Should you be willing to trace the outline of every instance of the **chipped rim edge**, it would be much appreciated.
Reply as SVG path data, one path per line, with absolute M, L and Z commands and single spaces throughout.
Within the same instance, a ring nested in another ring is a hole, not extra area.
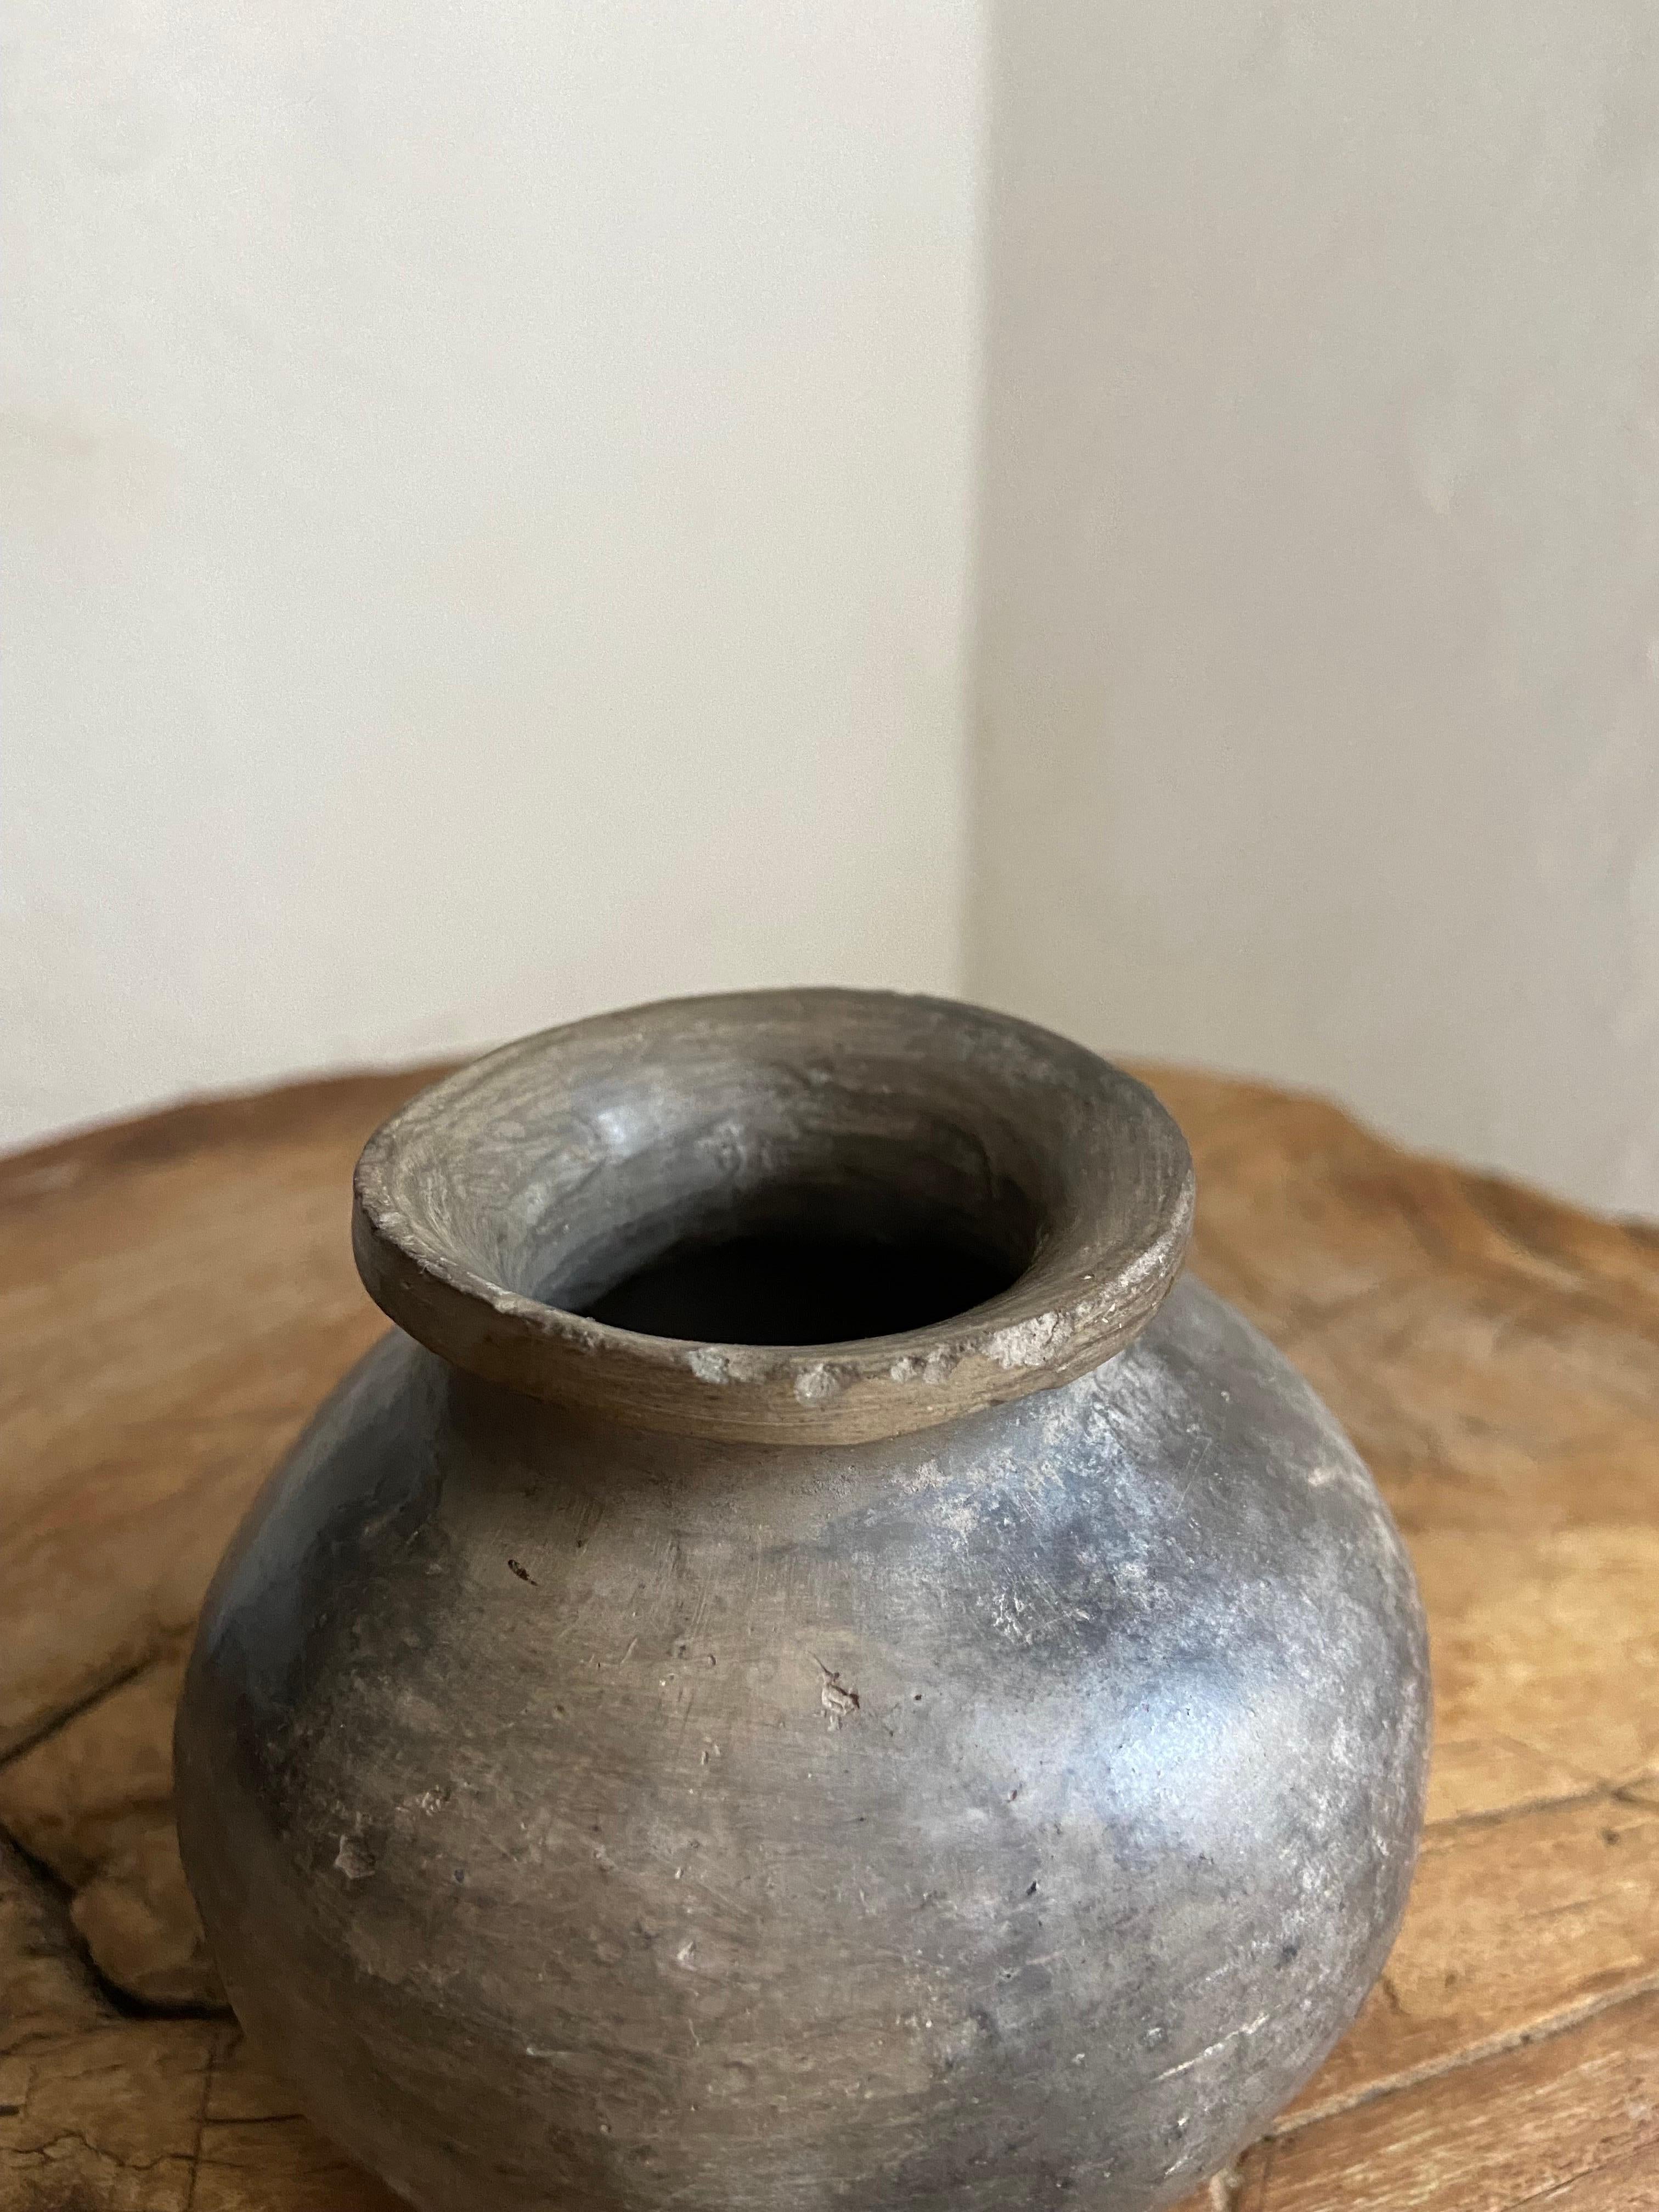
M 860 1442 L 915 1431 L 1079 1378 L 1125 1347 L 1152 1319 L 1179 1275 L 1192 1231 L 1195 1184 L 1182 1133 L 1152 1092 L 1122 1069 L 1048 1030 L 962 1002 L 876 991 L 799 989 L 663 1000 L 546 1030 L 503 1047 L 423 1091 L 386 1121 L 364 1146 L 354 1180 L 353 1249 L 365 1288 L 397 1326 L 456 1368 L 532 1396 L 649 1431 L 758 1444 Z M 585 1033 L 624 1020 L 668 1026 L 677 1018 L 806 1005 L 817 1000 L 994 1025 L 1039 1052 L 1087 1065 L 1103 1121 L 1120 1157 L 1135 1163 L 1134 1198 L 1070 1224 L 1068 1259 L 1057 1267 L 1039 1258 L 1003 1293 L 965 1312 L 911 1331 L 821 1346 L 755 1346 L 647 1336 L 559 1308 L 487 1279 L 445 1248 L 405 1201 L 399 1152 L 412 1115 L 429 1121 L 471 1094 L 500 1064 L 568 1048 Z

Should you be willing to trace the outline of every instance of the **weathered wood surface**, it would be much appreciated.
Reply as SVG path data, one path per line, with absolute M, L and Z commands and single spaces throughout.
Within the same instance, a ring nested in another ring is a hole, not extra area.
M 1154 1077 L 1193 1141 L 1201 1188 L 1195 1265 L 1296 1358 L 1345 1419 L 1376 1473 L 1413 1549 L 1432 1620 L 1439 1714 L 1430 1826 L 1412 1906 L 1385 1979 L 1351 2034 L 1267 2140 L 1192 2203 L 1244 2212 L 1612 2212 L 1659 2206 L 1659 1239 L 1395 1150 L 1323 1103 L 1184 1073 Z M 382 1325 L 357 1288 L 346 1240 L 349 1166 L 366 1133 L 423 1077 L 361 1077 L 177 1110 L 0 1164 L 0 1822 L 23 1849 L 0 1864 L 0 2205 L 12 2212 L 386 2212 L 392 2200 L 315 2136 L 224 2014 L 171 1843 L 167 1737 L 177 1669 L 208 1573 L 252 1491 L 315 1402 Z

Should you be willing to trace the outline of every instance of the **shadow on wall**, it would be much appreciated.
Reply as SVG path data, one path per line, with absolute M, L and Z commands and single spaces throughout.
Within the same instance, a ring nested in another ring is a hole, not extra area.
M 1651 520 L 1659 494 L 1648 370 L 1659 335 L 1649 216 L 1659 179 L 1659 21 L 1612 0 L 1431 5 L 1103 9 L 1081 0 L 1002 0 L 993 10 L 987 382 L 979 646 L 979 783 L 970 989 L 1115 1049 L 1186 1059 L 1334 1090 L 1395 1133 L 1613 1208 L 1659 1211 L 1659 663 Z

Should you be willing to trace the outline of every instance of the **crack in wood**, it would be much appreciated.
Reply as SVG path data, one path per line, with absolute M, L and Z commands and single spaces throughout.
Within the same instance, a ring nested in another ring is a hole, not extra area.
M 137 1680 L 164 1654 L 167 1642 L 161 1641 L 131 1664 L 123 1666 L 82 1694 L 57 1708 L 39 1724 L 8 1741 L 0 1751 L 0 1770 L 40 1747 L 114 1692 Z
M 1455 2052 L 1370 2083 L 1351 2094 L 1300 2108 L 1276 2121 L 1259 2141 L 1264 2143 L 1297 2135 L 1311 2126 L 1446 2077 L 1485 2061 L 1548 2041 L 1607 2013 L 1659 1993 L 1659 1972 L 1652 1972 L 1613 1990 L 1603 1992 L 1541 2020 L 1465 2046 Z
M 106 2143 L 95 2142 L 82 2130 L 64 2129 L 47 2141 L 30 2149 L 8 2154 L 15 2168 L 47 2167 L 62 2158 L 68 2147 L 77 2146 L 100 2164 L 112 2166 L 123 2173 L 149 2173 L 167 2166 L 184 2163 L 180 2153 L 165 2151 L 148 2158 L 123 2154 Z
M 1644 1769 L 1615 1783 L 1601 1781 L 1580 1791 L 1516 1800 L 1501 1806 L 1443 1816 L 1428 1823 L 1424 1829 L 1424 1845 L 1431 1846 L 1440 1838 L 1475 1830 L 1492 1828 L 1520 1818 L 1604 1802 L 1646 1808 L 1646 1800 L 1636 1793 L 1659 1784 L 1659 1769 Z
M 221 2052 L 222 2038 L 216 2036 L 210 2042 L 203 2072 L 202 2091 L 197 2118 L 194 2144 L 190 2157 L 190 2169 L 183 2212 L 192 2212 L 203 2158 L 204 2143 L 208 2123 L 207 2116 L 215 2072 Z

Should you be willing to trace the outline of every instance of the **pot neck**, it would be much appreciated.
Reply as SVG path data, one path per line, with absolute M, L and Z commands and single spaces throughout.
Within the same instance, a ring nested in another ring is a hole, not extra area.
M 491 1382 L 632 1426 L 732 1441 L 835 1443 L 904 1433 L 1077 1377 L 1122 1348 L 1152 1317 L 1178 1273 L 1190 1230 L 1194 1182 L 1185 1141 L 1150 1091 L 1097 1055 L 1033 1025 L 955 1002 L 874 992 L 806 989 L 667 1001 L 547 1031 L 504 1048 L 429 1089 L 393 1116 L 366 1146 L 356 1175 L 354 1242 L 364 1284 L 394 1322 L 452 1364 Z

